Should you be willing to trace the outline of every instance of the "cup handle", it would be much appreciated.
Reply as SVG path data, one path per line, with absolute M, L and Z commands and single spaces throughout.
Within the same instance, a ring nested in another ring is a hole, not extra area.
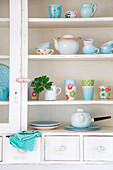
M 113 48 L 110 50 L 112 50 L 110 54 L 113 54 Z
M 95 6 L 95 8 L 92 14 L 91 13 L 91 17 L 94 15 L 97 10 L 97 5 L 98 4 L 94 3 L 93 2 L 92 7 Z
M 96 51 L 94 54 L 100 53 L 99 52 L 99 48 L 95 48 L 95 52 Z
M 77 11 L 74 11 L 75 18 L 77 15 Z
M 57 96 L 61 93 L 62 89 L 59 87 L 57 87 L 56 90 L 59 89 L 59 92 L 55 95 Z
M 55 50 L 51 49 L 48 54 L 51 55 L 55 52 L 53 51 Z

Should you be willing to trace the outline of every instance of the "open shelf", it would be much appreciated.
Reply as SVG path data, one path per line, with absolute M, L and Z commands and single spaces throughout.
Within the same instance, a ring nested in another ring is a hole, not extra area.
M 81 61 L 86 60 L 113 60 L 113 54 L 100 54 L 90 55 L 78 54 L 76 55 L 29 55 L 28 58 L 30 60 L 83 60 Z
M 9 26 L 10 19 L 8 18 L 0 18 L 0 28 L 10 27 Z
M 31 28 L 36 28 L 34 27 L 39 28 L 67 28 L 65 27 L 74 28 L 79 28 L 84 27 L 82 28 L 97 27 L 112 27 L 113 25 L 113 17 L 100 17 L 96 18 L 29 18 L 28 20 L 30 29 Z
M 80 105 L 78 104 L 83 105 L 94 105 L 95 104 L 96 105 L 111 104 L 109 105 L 113 104 L 113 100 L 80 100 L 70 101 L 62 100 L 58 100 L 56 101 L 28 101 L 28 105 L 32 105 L 30 106 L 35 105 Z

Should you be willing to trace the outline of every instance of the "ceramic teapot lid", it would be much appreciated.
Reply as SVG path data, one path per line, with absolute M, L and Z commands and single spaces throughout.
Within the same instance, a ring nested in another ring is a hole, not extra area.
M 62 37 L 58 37 L 58 40 L 80 40 L 82 38 L 80 37 L 75 37 L 72 35 L 65 35 Z

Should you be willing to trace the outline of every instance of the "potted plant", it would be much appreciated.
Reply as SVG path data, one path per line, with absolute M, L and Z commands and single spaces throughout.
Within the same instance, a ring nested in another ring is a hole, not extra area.
M 29 99 L 32 100 L 39 100 L 39 94 L 43 91 L 45 90 L 43 89 L 47 89 L 47 90 L 51 89 L 52 83 L 54 82 L 49 82 L 49 76 L 48 78 L 45 74 L 45 76 L 42 76 L 34 78 L 34 80 L 32 82 L 30 87 L 29 88 Z

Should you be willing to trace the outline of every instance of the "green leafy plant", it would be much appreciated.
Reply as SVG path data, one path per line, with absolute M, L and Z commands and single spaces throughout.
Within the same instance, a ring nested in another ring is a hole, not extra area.
M 45 90 L 43 89 L 47 89 L 47 90 L 51 89 L 52 83 L 54 82 L 49 82 L 49 76 L 48 78 L 45 74 L 45 76 L 43 76 L 35 78 L 34 79 L 31 85 L 33 88 L 34 86 L 34 92 L 38 94 L 39 94 L 43 91 Z

